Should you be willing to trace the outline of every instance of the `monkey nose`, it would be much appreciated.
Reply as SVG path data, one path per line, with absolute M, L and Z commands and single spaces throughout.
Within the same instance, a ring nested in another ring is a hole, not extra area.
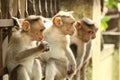
M 90 40 L 85 39 L 84 42 L 89 42 Z
M 96 37 L 97 36 L 93 36 L 92 39 L 95 39 Z

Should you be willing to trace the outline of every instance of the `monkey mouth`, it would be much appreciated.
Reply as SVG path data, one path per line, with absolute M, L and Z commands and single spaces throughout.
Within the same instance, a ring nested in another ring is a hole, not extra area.
M 85 43 L 86 41 L 86 43 L 90 41 L 91 40 L 84 40 Z
M 74 34 L 69 34 L 71 36 Z
M 97 37 L 92 37 L 92 39 L 95 39 Z
M 39 36 L 38 41 L 42 41 L 44 40 L 40 37 Z
M 71 36 L 75 33 L 69 33 L 70 37 Z

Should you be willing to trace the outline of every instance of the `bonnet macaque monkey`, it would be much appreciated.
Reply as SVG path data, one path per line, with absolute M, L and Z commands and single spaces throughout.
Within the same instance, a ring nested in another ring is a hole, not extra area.
M 89 41 L 86 46 L 86 50 L 85 55 L 83 61 L 82 66 L 80 70 L 81 74 L 80 72 L 81 78 L 81 80 L 86 80 L 86 76 L 87 78 L 86 74 L 86 70 L 90 60 L 92 56 L 91 51 L 93 44 L 92 46 L 92 41 Z M 94 32 L 92 36 L 92 39 L 95 39 L 96 37 L 96 33 L 98 29 L 97 27 L 96 27 Z
M 48 43 L 44 41 L 42 41 L 43 39 L 43 34 L 44 28 L 45 30 L 44 24 L 41 17 L 39 16 L 32 15 L 28 17 L 23 21 L 21 28 L 23 28 L 19 30 L 14 32 L 11 37 L 7 51 L 6 56 L 6 64 L 8 71 L 9 77 L 10 75 L 9 80 L 41 80 L 42 76 L 41 70 L 41 66 L 38 60 L 34 58 L 36 57 L 45 51 L 48 51 L 49 50 Z M 32 42 L 34 41 L 40 41 L 41 43 L 40 45 L 36 47 L 37 46 L 32 46 Z
M 61 11 L 55 15 L 52 19 L 52 25 L 46 29 L 45 28 L 44 35 L 44 39 L 48 42 L 50 47 L 50 51 L 46 52 L 48 53 L 43 54 L 42 59 L 44 55 L 44 58 L 47 62 L 46 66 L 45 79 L 46 80 L 65 80 L 67 76 L 68 77 L 70 78 L 75 72 L 76 68 L 76 62 L 72 52 L 69 46 L 70 42 L 70 36 L 74 34 L 75 28 L 74 26 L 75 20 L 71 14 L 72 13 L 68 12 Z
M 98 29 L 95 25 L 95 23 L 91 20 L 88 18 L 84 18 L 78 22 L 76 22 L 76 27 L 75 25 L 76 31 L 76 32 L 71 38 L 71 42 L 70 46 L 73 52 L 76 59 L 77 65 L 77 70 L 76 74 L 74 78 L 76 80 L 80 80 L 80 71 L 83 65 L 84 61 L 86 61 L 86 60 L 89 56 L 91 54 L 89 54 L 91 46 L 91 40 L 95 38 L 96 37 L 96 33 Z

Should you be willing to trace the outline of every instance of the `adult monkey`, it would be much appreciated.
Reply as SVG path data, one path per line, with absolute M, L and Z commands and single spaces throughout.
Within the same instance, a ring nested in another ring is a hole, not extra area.
M 41 65 L 40 65 L 38 60 L 34 58 L 39 55 L 45 51 L 48 51 L 49 49 L 48 44 L 46 42 L 41 41 L 42 40 L 43 38 L 43 34 L 44 28 L 45 30 L 44 24 L 41 17 L 40 16 L 36 16 L 32 15 L 32 16 L 27 17 L 23 22 L 21 27 L 23 28 L 19 30 L 14 32 L 12 35 L 11 39 L 10 40 L 6 55 L 6 65 L 9 73 L 8 73 L 10 77 L 9 76 L 9 80 L 41 80 L 42 76 L 41 69 Z M 40 41 L 42 42 L 41 43 L 38 47 L 34 46 L 31 45 L 33 41 Z
M 95 38 L 96 37 L 96 33 L 98 29 L 95 25 L 95 24 L 91 19 L 87 18 L 84 18 L 78 22 L 76 22 L 76 27 L 75 25 L 76 29 L 76 33 L 71 37 L 71 42 L 70 46 L 73 52 L 76 59 L 77 65 L 77 70 L 76 74 L 74 78 L 76 80 L 80 80 L 80 72 L 82 67 L 84 67 L 83 64 L 88 58 L 90 54 L 91 42 L 91 40 Z M 85 67 L 84 70 L 85 72 Z M 82 71 L 83 73 L 83 70 Z
M 47 61 L 46 68 L 45 76 L 45 80 L 62 80 L 66 79 L 66 74 L 69 78 L 75 73 L 76 67 L 76 62 L 72 52 L 69 46 L 70 42 L 70 35 L 73 35 L 75 30 L 74 24 L 75 22 L 75 20 L 70 12 L 67 12 L 61 11 L 59 12 L 53 17 L 52 21 L 52 25 L 46 29 L 45 28 L 44 35 L 44 39 L 48 42 L 50 47 L 50 51 L 49 51 L 40 58 L 44 59 L 43 58 Z
M 86 50 L 85 55 L 83 61 L 82 66 L 80 70 L 80 72 L 81 78 L 80 76 L 81 80 L 86 80 L 86 69 L 88 65 L 90 60 L 92 57 L 91 51 L 92 45 L 92 41 L 89 41 L 86 46 Z M 94 32 L 92 35 L 92 39 L 95 39 L 96 38 L 96 34 L 98 29 L 96 26 Z

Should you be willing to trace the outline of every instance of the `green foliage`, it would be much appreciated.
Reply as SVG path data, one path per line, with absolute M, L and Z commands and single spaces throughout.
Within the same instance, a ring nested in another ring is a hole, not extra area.
M 118 3 L 118 0 L 105 0 L 106 6 L 109 8 L 116 8 Z
M 107 22 L 111 19 L 110 16 L 104 16 L 103 18 L 102 16 L 101 23 L 101 31 L 103 31 L 107 29 L 108 27 L 108 26 Z

